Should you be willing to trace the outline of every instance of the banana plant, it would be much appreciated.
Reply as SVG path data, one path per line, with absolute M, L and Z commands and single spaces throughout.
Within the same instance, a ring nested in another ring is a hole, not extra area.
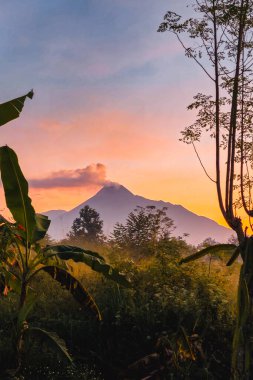
M 226 266 L 230 266 L 237 258 L 240 254 L 240 246 L 237 247 L 236 245 L 232 244 L 217 244 L 215 245 L 209 246 L 199 251 L 198 251 L 191 255 L 187 256 L 180 260 L 179 264 L 187 263 L 205 257 L 205 256 L 210 255 L 216 256 L 222 254 L 220 253 L 224 253 L 228 255 L 231 254 L 231 258 L 229 260 Z
M 7 205 L 15 222 L 10 222 L 0 215 L 0 287 L 5 295 L 11 289 L 18 294 L 19 300 L 17 310 L 16 341 L 19 363 L 21 362 L 25 338 L 29 336 L 43 336 L 48 341 L 50 340 L 54 347 L 70 361 L 71 359 L 64 344 L 54 335 L 41 329 L 30 327 L 26 322 L 28 314 L 33 306 L 36 296 L 31 289 L 31 282 L 41 271 L 45 272 L 67 289 L 84 310 L 89 312 L 96 320 L 101 320 L 99 309 L 94 300 L 78 279 L 72 275 L 69 260 L 88 266 L 95 271 L 125 287 L 131 286 L 126 278 L 108 264 L 101 255 L 96 252 L 69 245 L 62 245 L 42 246 L 40 240 L 44 238 L 50 224 L 48 217 L 35 212 L 28 194 L 28 184 L 21 170 L 16 153 L 6 145 L 0 148 L 0 171 Z
M 24 106 L 24 105 L 26 98 L 28 98 L 32 99 L 34 94 L 33 90 L 32 90 L 27 93 L 27 94 L 17 98 L 11 100 L 4 103 L 0 104 L 0 126 L 4 125 L 10 121 L 15 119 L 18 118 Z

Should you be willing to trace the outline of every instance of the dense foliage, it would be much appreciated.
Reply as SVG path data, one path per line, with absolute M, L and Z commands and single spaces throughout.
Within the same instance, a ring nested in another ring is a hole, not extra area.
M 122 251 L 129 249 L 137 255 L 143 255 L 145 256 L 154 254 L 158 251 L 161 244 L 169 241 L 172 232 L 174 228 L 174 223 L 167 215 L 166 210 L 167 208 L 158 209 L 154 206 L 141 207 L 139 206 L 130 213 L 126 220 L 125 224 L 120 223 L 116 223 L 112 232 L 110 242 L 115 250 Z
M 41 273 L 31 286 L 35 291 L 40 289 L 36 303 L 30 317 L 30 324 L 35 327 L 42 327 L 55 332 L 64 340 L 77 365 L 75 376 L 66 378 L 85 379 L 84 374 L 92 372 L 87 379 L 128 379 L 140 379 L 154 372 L 164 379 L 203 379 L 208 378 L 221 379 L 228 378 L 230 363 L 230 350 L 232 329 L 234 321 L 234 310 L 237 269 L 226 268 L 224 259 L 214 258 L 209 269 L 209 261 L 204 258 L 199 262 L 178 266 L 181 257 L 194 251 L 183 240 L 173 238 L 160 247 L 159 254 L 143 258 L 136 254 L 136 250 L 125 250 L 124 255 L 113 250 L 108 246 L 100 246 L 101 252 L 115 266 L 128 277 L 132 285 L 131 289 L 121 288 L 87 269 L 81 269 L 78 264 L 72 263 L 73 272 L 94 297 L 100 309 L 103 320 L 99 323 L 92 320 L 77 305 L 67 291 L 54 284 L 47 274 Z M 40 378 L 57 379 L 59 369 L 56 364 L 57 354 L 46 346 L 37 346 L 34 342 L 30 349 L 25 370 L 25 379 L 39 378 L 42 365 L 50 368 L 51 374 Z M 2 300 L 0 320 L 5 322 L 1 331 L 0 362 L 1 368 L 9 368 L 12 349 L 8 335 L 11 330 L 11 322 L 16 300 L 13 294 Z M 141 359 L 145 357 L 145 364 Z
M 68 236 L 72 241 L 76 241 L 96 244 L 102 242 L 104 238 L 103 229 L 103 222 L 100 217 L 100 216 L 96 210 L 87 205 L 81 209 L 79 213 L 79 217 L 75 219 L 72 226 Z

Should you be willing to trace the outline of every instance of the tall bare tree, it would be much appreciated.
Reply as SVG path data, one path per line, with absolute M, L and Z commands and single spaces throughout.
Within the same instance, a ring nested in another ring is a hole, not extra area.
M 253 379 L 253 235 L 249 236 L 240 216 L 243 212 L 249 217 L 249 224 L 252 228 L 251 219 L 253 215 L 253 202 L 251 197 L 253 180 L 253 127 L 252 123 L 253 113 L 253 0 L 195 0 L 192 5 L 194 16 L 183 20 L 181 16 L 171 11 L 167 12 L 158 30 L 160 32 L 169 31 L 176 37 L 184 50 L 187 57 L 193 59 L 208 77 L 212 86 L 211 94 L 198 93 L 187 109 L 196 109 L 197 115 L 195 122 L 182 131 L 182 139 L 185 143 L 192 144 L 206 174 L 216 185 L 219 206 L 223 216 L 230 227 L 236 232 L 239 242 L 239 246 L 228 264 L 232 263 L 240 253 L 243 263 L 241 270 L 238 292 L 238 310 L 237 325 L 234 336 L 232 366 L 232 379 Z M 216 178 L 211 177 L 204 166 L 195 144 L 199 142 L 203 133 L 209 133 L 214 142 L 216 151 L 215 160 Z

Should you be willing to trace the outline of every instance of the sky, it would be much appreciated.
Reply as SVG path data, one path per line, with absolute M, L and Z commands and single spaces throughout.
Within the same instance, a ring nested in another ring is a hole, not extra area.
M 180 131 L 194 121 L 194 114 L 186 110 L 195 94 L 205 89 L 212 91 L 212 85 L 195 63 L 185 57 L 174 36 L 167 33 L 156 33 L 166 11 L 173 10 L 181 14 L 192 11 L 187 9 L 185 0 L 10 0 L 1 3 L 0 24 L 1 89 L 0 102 L 21 96 L 33 88 L 36 95 L 32 100 L 28 99 L 20 118 L 2 127 L 0 131 L 0 143 L 12 147 L 18 155 L 22 170 L 30 184 L 30 194 L 37 212 L 53 209 L 71 209 L 96 193 L 102 186 L 110 181 L 120 183 L 134 193 L 151 199 L 162 200 L 181 205 L 198 214 L 206 216 L 224 224 L 218 206 L 214 184 L 205 176 L 191 146 L 180 143 Z M 213 141 L 207 139 L 197 148 L 210 174 L 214 176 Z

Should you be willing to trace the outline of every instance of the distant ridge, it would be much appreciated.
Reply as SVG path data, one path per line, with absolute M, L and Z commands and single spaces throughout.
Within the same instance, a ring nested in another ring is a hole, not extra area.
M 153 205 L 158 208 L 167 207 L 167 215 L 173 220 L 176 227 L 173 235 L 182 237 L 184 233 L 190 234 L 186 239 L 188 243 L 196 245 L 208 237 L 214 238 L 217 242 L 226 242 L 233 233 L 231 229 L 222 226 L 210 219 L 202 216 L 197 215 L 180 205 L 175 205 L 168 202 L 147 199 L 141 196 L 135 195 L 122 185 L 114 183 L 111 183 L 106 185 L 92 197 L 69 211 L 59 210 L 52 210 L 44 212 L 51 220 L 51 224 L 48 232 L 50 236 L 56 240 L 63 239 L 70 230 L 74 220 L 79 216 L 79 211 L 86 205 L 96 209 L 104 223 L 104 232 L 107 236 L 111 233 L 116 222 L 124 222 L 129 213 L 137 206 L 146 206 Z

